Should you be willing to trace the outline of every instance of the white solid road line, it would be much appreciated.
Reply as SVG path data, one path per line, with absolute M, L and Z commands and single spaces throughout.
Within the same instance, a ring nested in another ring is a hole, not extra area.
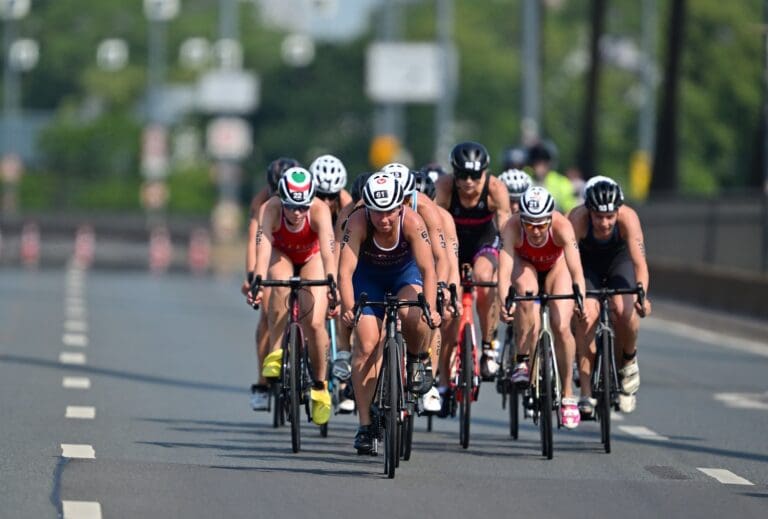
M 614 411 L 612 411 L 611 414 L 611 420 L 614 421 L 622 421 L 624 420 L 624 416 L 621 414 Z
M 89 389 L 91 386 L 91 382 L 89 378 L 83 377 L 63 377 L 62 382 L 62 387 L 70 389 Z
M 95 459 L 95 452 L 93 446 L 86 444 L 61 444 L 62 453 L 62 457 L 68 458 L 89 459 Z
M 724 484 L 743 485 L 753 486 L 753 483 L 741 477 L 726 469 L 708 468 L 703 468 L 699 467 L 696 469 Z
M 86 358 L 85 354 L 81 353 L 66 352 L 62 352 L 59 356 L 59 361 L 61 364 L 82 365 L 86 365 Z
M 78 501 L 62 501 L 62 505 L 63 519 L 101 519 L 102 515 L 101 510 L 101 506 L 98 502 Z
M 62 341 L 65 346 L 78 347 L 86 347 L 89 341 L 87 336 L 83 334 L 73 333 L 66 333 L 62 335 Z
M 69 332 L 87 332 L 88 328 L 87 324 L 83 321 L 79 320 L 66 320 L 64 324 L 65 330 Z
M 718 393 L 714 394 L 714 399 L 722 402 L 727 407 L 745 409 L 768 410 L 768 392 L 764 393 Z
M 646 427 L 642 426 L 619 426 L 620 430 L 635 437 L 647 440 L 660 441 L 665 441 L 670 439 L 665 436 L 661 435 L 650 429 Z
M 65 417 L 73 419 L 94 419 L 96 412 L 95 407 L 89 406 L 67 406 L 66 408 Z
M 711 345 L 753 354 L 765 357 L 768 357 L 768 343 L 756 341 L 730 336 L 726 334 L 701 329 L 691 325 L 675 322 L 654 317 L 650 317 L 643 323 L 643 327 L 647 324 L 649 328 L 657 331 L 675 334 L 676 335 L 697 340 Z
M 72 306 L 66 308 L 66 314 L 69 319 L 84 319 L 86 313 L 84 307 L 76 307 Z

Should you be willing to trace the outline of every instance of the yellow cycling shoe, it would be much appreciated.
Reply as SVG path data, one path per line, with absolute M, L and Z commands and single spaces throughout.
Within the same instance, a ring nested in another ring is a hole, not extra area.
M 266 378 L 279 378 L 281 374 L 281 370 L 283 354 L 282 348 L 281 348 L 271 352 L 265 357 L 262 369 L 262 376 Z
M 312 388 L 310 392 L 311 402 L 311 414 L 313 422 L 318 425 L 326 424 L 329 421 L 331 413 L 331 396 L 327 388 L 323 387 L 322 389 L 318 389 Z

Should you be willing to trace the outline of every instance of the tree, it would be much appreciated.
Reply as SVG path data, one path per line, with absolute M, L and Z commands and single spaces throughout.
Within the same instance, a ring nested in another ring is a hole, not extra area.
M 606 6 L 606 0 L 592 0 L 591 17 L 590 62 L 582 122 L 582 136 L 578 162 L 580 168 L 588 178 L 592 176 L 596 169 L 595 165 L 596 161 L 595 150 L 597 127 L 599 88 L 601 64 L 600 47 L 600 41 L 604 31 L 604 25 Z

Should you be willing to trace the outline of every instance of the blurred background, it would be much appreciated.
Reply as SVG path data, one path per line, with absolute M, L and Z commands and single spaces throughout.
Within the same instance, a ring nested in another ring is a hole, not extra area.
M 446 166 L 451 146 L 462 139 L 484 142 L 492 156 L 491 170 L 498 175 L 508 149 L 543 143 L 554 157 L 553 168 L 576 178 L 602 174 L 616 178 L 642 216 L 654 277 L 670 288 L 693 271 L 753 287 L 768 280 L 768 219 L 766 1 L 670 0 L 51 0 L 2 0 L 2 212 L 0 264 L 62 264 L 75 249 L 97 265 L 189 270 L 241 269 L 243 229 L 249 198 L 265 184 L 265 165 L 278 156 L 292 156 L 307 164 L 321 153 L 333 153 L 345 162 L 351 178 L 395 159 L 416 167 L 435 160 Z M 688 295 L 703 283 L 697 277 L 684 291 Z

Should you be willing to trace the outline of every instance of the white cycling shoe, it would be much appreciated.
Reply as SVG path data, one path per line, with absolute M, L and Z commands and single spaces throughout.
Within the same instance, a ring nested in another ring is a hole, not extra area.
M 421 398 L 421 405 L 422 409 L 426 412 L 433 413 L 437 413 L 441 411 L 441 400 L 439 392 L 437 387 L 432 386 L 427 393 L 424 394 Z
M 621 383 L 622 392 L 628 395 L 633 395 L 637 393 L 640 385 L 639 366 L 636 358 L 619 370 L 619 375 Z
M 269 409 L 269 393 L 267 389 L 257 387 L 253 385 L 250 401 L 251 406 L 253 411 L 265 411 Z

